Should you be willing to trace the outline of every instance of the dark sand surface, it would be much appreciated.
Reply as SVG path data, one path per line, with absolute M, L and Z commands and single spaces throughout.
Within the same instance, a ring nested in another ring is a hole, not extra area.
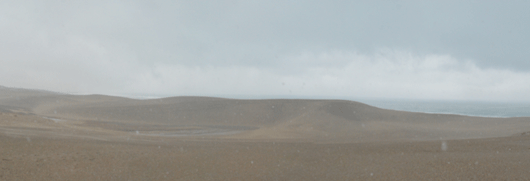
M 12 89 L 0 89 L 0 180 L 530 180 L 530 136 L 524 133 L 530 131 L 530 118 L 485 118 L 451 115 L 412 113 L 379 109 L 357 102 L 337 100 L 241 100 L 199 97 L 180 97 L 150 100 L 138 100 L 100 95 L 82 96 L 66 95 L 40 91 Z

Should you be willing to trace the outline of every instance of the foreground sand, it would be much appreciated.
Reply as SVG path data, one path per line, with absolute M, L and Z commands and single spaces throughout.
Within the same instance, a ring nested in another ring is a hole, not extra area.
M 0 180 L 530 180 L 530 136 L 525 132 L 530 131 L 530 120 L 526 118 L 483 118 L 449 115 L 411 113 L 378 109 L 357 102 L 334 100 L 240 100 L 192 97 L 185 97 L 154 100 L 136 100 L 105 96 L 75 96 L 24 90 L 0 90 Z
M 200 141 L 170 141 L 154 143 L 120 142 L 74 139 L 56 139 L 36 137 L 11 137 L 0 135 L 0 180 L 526 180 L 530 179 L 530 149 L 530 136 L 517 136 L 504 138 L 446 141 L 447 151 L 441 151 L 441 141 L 413 142 L 322 144 L 298 142 L 247 142 L 210 140 Z

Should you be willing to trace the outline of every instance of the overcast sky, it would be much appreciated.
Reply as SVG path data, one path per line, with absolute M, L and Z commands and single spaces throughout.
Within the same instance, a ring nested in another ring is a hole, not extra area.
M 12 87 L 32 88 L 71 93 L 169 96 L 190 95 L 244 97 L 302 97 L 367 98 L 508 101 L 530 101 L 530 1 L 307 1 L 264 0 L 190 1 L 43 1 L 1 0 L 0 5 L 0 85 Z

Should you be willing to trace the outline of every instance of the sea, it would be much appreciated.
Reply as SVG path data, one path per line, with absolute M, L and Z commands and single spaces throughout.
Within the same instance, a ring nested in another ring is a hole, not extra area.
M 522 102 L 479 102 L 457 101 L 423 101 L 401 100 L 362 100 L 360 102 L 376 107 L 393 110 L 428 113 L 449 114 L 465 115 L 469 116 L 490 117 L 499 117 L 503 118 L 512 117 L 530 117 L 530 102 L 526 103 Z

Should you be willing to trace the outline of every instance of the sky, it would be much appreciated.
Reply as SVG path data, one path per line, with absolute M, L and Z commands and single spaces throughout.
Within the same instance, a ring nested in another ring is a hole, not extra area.
M 388 1 L 362 1 L 258 0 L 194 1 L 190 0 L 146 1 L 112 1 L 105 0 L 83 1 L 46 1 L 2 0 L 0 4 L 0 85 L 11 87 L 37 89 L 76 94 L 101 94 L 131 96 L 211 96 L 241 98 L 301 98 L 452 100 L 477 101 L 530 101 L 530 5 L 530 1 Z

